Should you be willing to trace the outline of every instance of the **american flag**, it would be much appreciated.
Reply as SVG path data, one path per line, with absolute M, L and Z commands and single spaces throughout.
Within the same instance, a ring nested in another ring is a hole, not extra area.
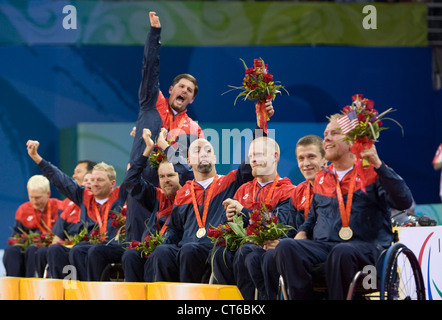
M 356 111 L 353 110 L 340 117 L 337 121 L 340 126 L 341 130 L 343 134 L 346 134 L 358 126 L 359 122 L 357 116 Z

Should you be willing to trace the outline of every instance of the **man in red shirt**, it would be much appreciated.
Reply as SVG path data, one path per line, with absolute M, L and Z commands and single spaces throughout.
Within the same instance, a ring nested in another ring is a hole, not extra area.
M 323 147 L 323 139 L 316 135 L 306 135 L 298 140 L 296 147 L 296 157 L 299 169 L 306 180 L 298 184 L 292 195 L 291 201 L 296 230 L 305 221 L 312 202 L 313 195 L 312 191 L 316 173 L 320 171 L 323 166 L 326 166 L 325 151 Z M 246 264 L 258 291 L 260 299 L 276 299 L 278 292 L 278 282 L 279 276 L 274 259 L 274 249 L 280 241 L 279 239 L 274 241 L 268 241 L 263 248 L 266 252 L 260 256 L 258 252 L 252 254 L 247 257 Z
M 273 216 L 277 215 L 280 223 L 294 226 L 294 218 L 291 208 L 291 195 L 293 194 L 295 187 L 287 177 L 281 178 L 277 171 L 277 166 L 280 156 L 280 150 L 276 141 L 268 137 L 260 137 L 251 142 L 248 154 L 254 178 L 253 180 L 242 185 L 236 192 L 233 199 L 226 199 L 223 203 L 226 209 L 226 217 L 227 221 L 232 221 L 234 215 L 239 214 L 243 214 L 244 226 L 248 225 L 249 217 L 252 211 L 256 209 L 260 209 L 264 205 Z M 261 255 L 265 253 L 263 249 L 252 243 L 244 244 L 239 250 L 233 252 L 223 246 L 219 246 L 215 249 L 211 260 L 213 273 L 217 283 L 226 284 L 236 284 L 241 292 L 244 298 L 248 300 L 253 299 L 255 286 L 245 264 L 246 257 L 257 250 L 259 251 Z M 252 267 L 259 268 L 259 264 Z
M 28 180 L 27 187 L 29 201 L 21 205 L 16 212 L 15 223 L 12 235 L 24 235 L 30 232 L 37 233 L 50 233 L 52 227 L 56 222 L 58 216 L 61 212 L 63 208 L 63 202 L 54 198 L 50 198 L 51 193 L 49 180 L 45 177 L 41 175 L 35 175 Z M 35 261 L 34 257 L 38 248 L 35 246 L 30 246 L 23 252 L 22 247 L 14 244 L 14 240 L 9 240 L 4 253 L 3 262 L 8 276 L 29 277 L 34 277 L 35 273 Z
M 391 208 L 404 211 L 413 205 L 413 196 L 405 181 L 390 167 L 386 166 L 379 156 L 374 145 L 361 151 L 361 158 L 369 160 L 370 166 L 361 173 L 356 170 L 356 159 L 350 148 L 349 142 L 344 140 L 345 135 L 338 120 L 342 114 L 336 114 L 329 117 L 329 122 L 325 128 L 323 145 L 326 159 L 332 163 L 317 173 L 314 181 L 312 203 L 306 220 L 299 228 L 295 239 L 283 239 L 275 249 L 274 257 L 277 269 L 284 279 L 289 299 L 303 300 L 313 298 L 313 288 L 312 267 L 320 263 L 325 263 L 325 276 L 328 289 L 328 298 L 332 300 L 345 299 L 349 285 L 355 273 L 366 265 L 374 265 L 383 249 L 389 248 L 393 240 L 393 234 L 391 226 Z M 312 239 L 307 238 L 312 233 Z
M 28 154 L 36 163 L 45 176 L 49 178 L 53 185 L 63 194 L 80 207 L 79 218 L 74 221 L 69 221 L 59 218 L 52 231 L 55 236 L 55 242 L 66 237 L 66 233 L 70 235 L 78 234 L 86 225 L 90 233 L 95 228 L 99 230 L 101 235 L 106 235 L 111 229 L 111 225 L 109 213 L 116 209 L 120 211 L 124 204 L 119 201 L 118 197 L 119 191 L 119 187 L 115 187 L 116 181 L 116 174 L 115 170 L 112 166 L 102 162 L 95 165 L 92 174 L 91 189 L 81 186 L 72 178 L 62 172 L 56 167 L 42 158 L 38 153 L 39 142 L 30 140 L 27 143 Z M 50 275 L 54 278 L 64 278 L 63 269 L 66 264 L 74 265 L 77 269 L 78 280 L 86 280 L 87 276 L 86 263 L 84 257 L 87 253 L 89 243 L 80 242 L 74 246 L 72 250 L 60 245 L 53 245 L 49 247 L 47 255 Z

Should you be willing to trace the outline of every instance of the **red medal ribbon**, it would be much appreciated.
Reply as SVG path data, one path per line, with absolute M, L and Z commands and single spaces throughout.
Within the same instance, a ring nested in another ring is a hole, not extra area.
M 110 200 L 107 200 L 105 204 L 102 206 L 100 211 L 96 206 L 100 203 L 96 203 L 92 204 L 93 211 L 99 226 L 100 233 L 104 235 L 106 234 L 107 226 L 108 215 L 110 210 Z
M 192 199 L 194 210 L 198 225 L 200 229 L 204 229 L 205 227 L 207 216 L 209 206 L 214 188 L 218 179 L 218 175 L 216 175 L 213 180 L 211 185 L 209 188 L 208 195 L 205 200 L 204 203 L 203 217 L 201 218 L 198 207 L 196 199 L 195 191 L 194 186 L 195 180 L 192 181 L 191 186 L 191 191 Z
M 304 202 L 304 216 L 306 221 L 308 214 L 308 213 L 310 209 L 311 204 L 311 200 L 310 196 L 311 192 L 311 184 L 308 180 L 307 182 L 307 186 L 304 192 L 305 201 Z
M 269 190 L 265 199 L 264 204 L 267 209 L 269 209 L 268 206 L 270 205 L 274 192 L 276 186 L 280 178 L 279 174 L 277 174 Z M 253 208 L 251 209 L 258 209 L 259 205 L 259 204 L 256 200 L 257 195 L 256 194 L 256 187 L 258 183 L 257 179 L 255 177 L 255 182 L 253 186 Z M 262 187 L 263 188 L 266 186 Z
M 163 225 L 160 231 L 160 235 L 163 235 L 167 228 L 167 221 L 169 220 L 170 216 L 171 215 L 169 215 Z
M 46 232 L 53 233 L 51 232 L 52 224 L 52 220 L 51 203 L 50 198 L 47 203 L 47 205 L 44 211 L 39 215 L 41 215 L 39 220 L 35 214 L 35 208 L 34 211 L 34 216 L 37 226 L 38 229 L 43 233 L 48 233 Z M 44 222 L 43 216 L 43 214 L 46 210 L 46 222 Z M 46 226 L 42 226 L 40 222 L 41 221 L 43 221 L 43 222 L 45 225 Z
M 342 192 L 340 185 L 338 176 L 336 174 L 337 185 L 336 187 L 339 206 L 341 218 L 342 226 L 343 228 L 349 227 L 350 217 L 351 213 L 351 209 L 355 184 L 355 176 L 356 170 L 354 169 L 353 168 L 352 172 L 350 184 L 348 192 L 347 203 L 345 206 L 344 202 Z
M 157 228 L 158 230 L 160 226 L 159 222 L 160 218 L 161 218 L 167 215 L 166 221 L 164 223 L 161 229 L 160 230 L 160 235 L 163 235 L 167 228 L 166 224 L 170 217 L 171 212 L 173 207 L 173 201 L 169 198 L 167 198 L 166 202 L 167 200 L 168 205 L 166 204 L 167 207 L 164 209 L 160 211 L 157 211 L 156 215 L 157 223 Z

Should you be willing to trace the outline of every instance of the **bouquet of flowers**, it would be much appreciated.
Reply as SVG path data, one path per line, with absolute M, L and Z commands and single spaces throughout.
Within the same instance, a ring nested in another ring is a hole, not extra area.
M 382 120 L 390 120 L 402 127 L 398 122 L 391 118 L 386 118 L 385 115 L 391 112 L 396 111 L 391 108 L 379 114 L 379 113 L 374 107 L 374 101 L 364 98 L 362 94 L 356 94 L 352 96 L 352 104 L 344 107 L 341 112 L 343 115 L 337 120 L 341 127 L 342 133 L 346 135 L 344 139 L 345 141 L 349 141 L 351 145 L 351 152 L 356 155 L 356 168 L 359 172 L 362 179 L 363 175 L 360 166 L 367 167 L 371 164 L 365 159 L 361 159 L 360 153 L 366 148 L 370 148 L 374 143 L 378 141 L 380 131 L 388 129 L 382 126 L 383 124 Z
M 152 168 L 156 169 L 158 168 L 160 163 L 165 159 L 167 159 L 167 156 L 165 152 L 155 143 L 153 151 L 150 154 L 148 158 L 149 163 Z M 172 143 L 172 141 L 167 140 L 168 144 L 171 145 Z
M 34 245 L 38 247 L 47 247 L 51 244 L 54 237 L 53 233 L 42 233 L 30 231 L 28 232 L 21 230 L 21 233 L 14 234 L 12 237 L 8 238 L 8 245 L 21 246 L 23 253 L 30 245 Z
M 64 243 L 65 246 L 71 248 L 76 244 L 83 241 L 95 244 L 103 242 L 106 236 L 106 235 L 101 232 L 95 227 L 89 234 L 89 230 L 87 226 L 87 224 L 78 234 L 71 236 L 67 235 L 67 239 Z
M 245 69 L 245 76 L 243 80 L 242 86 L 233 86 L 229 85 L 232 89 L 226 92 L 234 90 L 241 90 L 241 91 L 236 98 L 234 103 L 236 106 L 236 102 L 239 97 L 244 97 L 244 100 L 248 100 L 257 101 L 255 108 L 256 112 L 258 126 L 263 129 L 267 134 L 267 122 L 269 119 L 265 105 L 266 100 L 275 99 L 277 93 L 281 94 L 280 89 L 284 89 L 288 93 L 282 85 L 277 85 L 273 79 L 273 75 L 268 72 L 268 65 L 265 64 L 263 58 L 258 59 L 254 59 L 254 66 L 249 69 L 243 59 L 239 59 L 243 62 Z
M 20 230 L 20 233 L 17 233 L 8 238 L 8 240 L 7 244 L 9 245 L 16 246 L 20 246 L 22 252 L 26 251 L 26 250 L 29 246 L 33 244 L 33 240 L 34 238 L 39 236 L 39 233 L 30 231 L 28 232 L 23 231 L 25 230 Z
M 165 238 L 166 237 L 162 235 L 157 231 L 154 235 L 148 234 L 144 237 L 144 241 L 142 242 L 141 242 L 134 240 L 129 244 L 128 249 L 135 249 L 139 251 L 142 257 L 148 258 L 150 255 L 155 249 L 155 248 L 163 242 Z
M 224 246 L 228 249 L 232 251 L 238 250 L 243 243 L 245 238 L 247 235 L 246 231 L 243 226 L 243 221 L 241 215 L 235 215 L 232 222 L 228 222 L 227 224 L 219 225 L 217 228 L 211 227 L 208 229 L 207 234 L 208 238 L 211 239 L 215 246 Z
M 40 248 L 41 247 L 48 247 L 51 245 L 54 238 L 54 234 L 50 233 L 40 233 L 42 234 L 35 235 L 32 239 L 33 245 L 35 245 Z
M 116 241 L 124 241 L 126 236 L 126 216 L 127 208 L 125 205 L 121 210 L 120 212 L 114 211 L 109 214 L 109 218 L 112 219 L 111 225 L 118 230 L 116 235 L 115 238 Z
M 286 236 L 289 231 L 295 229 L 291 226 L 282 224 L 278 222 L 278 216 L 273 214 L 269 212 L 264 205 L 261 209 L 255 209 L 250 215 L 249 225 L 246 228 L 247 236 L 245 240 L 248 242 L 253 242 L 261 247 L 265 242 L 269 240 L 276 240 L 284 236 Z

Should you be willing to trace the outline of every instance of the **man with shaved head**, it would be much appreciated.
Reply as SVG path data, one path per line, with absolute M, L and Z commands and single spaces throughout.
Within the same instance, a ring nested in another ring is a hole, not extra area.
M 294 226 L 294 216 L 291 210 L 291 202 L 290 198 L 295 189 L 289 178 L 278 176 L 277 167 L 280 157 L 280 149 L 278 143 L 270 137 L 259 137 L 252 141 L 249 148 L 248 155 L 254 179 L 242 185 L 235 194 L 233 199 L 226 199 L 223 204 L 227 210 L 222 224 L 232 221 L 235 215 L 242 215 L 244 226 L 249 226 L 249 218 L 254 210 L 265 208 L 271 216 L 277 216 L 279 223 Z M 250 300 L 254 298 L 255 286 L 255 280 L 252 276 L 251 270 L 246 266 L 247 257 L 259 252 L 259 257 L 266 253 L 264 249 L 253 243 L 246 243 L 237 251 L 226 250 L 226 246 L 217 246 L 213 251 L 211 261 L 214 278 L 218 284 L 229 284 L 237 286 L 245 300 Z M 255 270 L 261 268 L 259 263 L 249 268 Z M 288 236 L 294 236 L 294 231 Z
M 225 209 L 222 202 L 228 198 L 232 198 L 239 187 L 244 183 L 253 179 L 250 165 L 243 161 L 236 170 L 231 171 L 226 175 L 218 175 L 215 168 L 216 158 L 213 147 L 210 142 L 204 139 L 196 139 L 189 147 L 187 160 L 193 171 L 195 179 L 187 182 L 177 193 L 171 215 L 167 225 L 168 226 L 166 239 L 150 256 L 145 266 L 145 275 L 151 275 L 150 281 L 164 281 L 201 282 L 203 276 L 210 266 L 207 262 L 213 244 L 207 236 L 207 229 L 211 226 L 218 226 L 225 215 Z M 273 114 L 273 108 L 270 104 L 268 113 Z

